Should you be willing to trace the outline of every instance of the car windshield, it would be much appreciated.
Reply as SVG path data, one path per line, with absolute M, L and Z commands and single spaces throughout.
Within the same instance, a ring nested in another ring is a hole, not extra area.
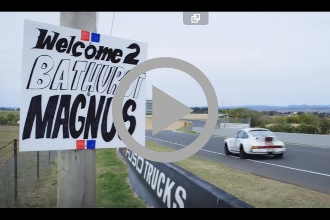
M 269 130 L 251 130 L 250 133 L 252 136 L 256 137 L 260 136 L 259 137 L 261 136 L 263 137 L 270 136 L 275 136 L 273 132 Z

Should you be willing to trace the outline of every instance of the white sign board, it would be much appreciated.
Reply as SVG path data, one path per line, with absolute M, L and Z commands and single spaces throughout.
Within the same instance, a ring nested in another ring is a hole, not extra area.
M 147 59 L 147 44 L 131 40 L 118 38 L 85 31 L 26 20 L 24 26 L 23 58 L 22 65 L 22 93 L 20 111 L 20 134 L 19 151 L 36 151 L 110 148 L 127 147 L 118 136 L 112 118 L 112 98 L 120 80 L 128 71 Z M 146 110 L 145 83 L 146 74 L 144 73 L 133 82 L 127 91 L 123 104 L 123 118 L 128 131 L 136 141 L 145 147 L 145 114 Z

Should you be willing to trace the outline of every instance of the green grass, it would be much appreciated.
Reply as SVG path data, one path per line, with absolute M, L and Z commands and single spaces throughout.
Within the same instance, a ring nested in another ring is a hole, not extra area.
M 190 130 L 185 130 L 188 128 L 191 126 L 192 126 L 193 123 L 192 122 L 184 121 L 187 122 L 187 126 L 184 126 L 178 129 L 175 130 L 178 132 L 189 134 L 199 134 L 195 132 Z
M 183 121 L 187 123 L 187 125 L 182 127 L 178 129 L 176 129 L 176 131 L 183 132 L 184 131 L 194 123 Z
M 295 207 L 302 208 L 330 208 L 330 195 L 311 190 L 301 187 L 269 179 L 234 169 L 218 163 L 193 156 L 181 161 L 174 163 L 179 166 L 193 173 L 201 178 L 256 207 L 267 208 Z M 98 149 L 96 155 L 97 177 L 96 181 L 97 187 L 97 207 L 112 208 L 116 207 L 120 208 L 137 207 L 147 207 L 144 202 L 138 198 L 132 190 L 128 182 L 128 165 L 120 158 L 115 149 Z M 20 200 L 19 207 L 56 207 L 57 187 L 57 163 L 55 161 L 47 172 L 40 179 L 35 186 L 28 191 Z M 8 126 L 0 127 L 0 136 L 9 140 L 16 134 L 18 137 L 18 127 Z M 147 148 L 157 151 L 174 151 L 173 149 L 162 146 L 148 140 L 146 143 Z M 180 132 L 197 134 L 194 132 L 185 130 L 189 125 L 184 128 L 178 129 Z
M 142 201 L 136 197 L 127 181 L 128 173 L 128 165 L 117 156 L 116 149 L 99 149 L 97 152 L 96 160 L 97 166 L 97 207 L 146 207 L 143 201 Z M 57 164 L 56 160 L 50 167 L 48 171 L 39 180 L 36 185 L 27 191 L 23 197 L 19 200 L 18 207 L 38 207 L 42 208 L 49 207 L 56 207 L 57 187 Z M 6 145 L 19 136 L 19 126 L 0 126 L 0 148 Z M 19 152 L 22 158 L 28 156 L 28 161 L 26 161 L 24 169 L 24 174 L 19 176 L 29 175 L 27 174 L 32 170 L 34 174 L 36 159 L 35 155 L 30 156 L 31 152 Z M 8 159 L 13 156 L 13 142 L 0 151 L 0 166 Z M 19 111 L 0 111 L 0 116 L 5 116 L 10 113 L 19 114 Z M 21 186 L 20 182 L 19 178 L 19 186 Z M 42 167 L 42 161 L 40 161 L 41 165 Z
M 0 148 L 5 145 L 9 143 L 11 141 L 16 138 L 17 140 L 19 137 L 19 126 L 18 126 L 0 125 Z
M 20 196 L 16 207 L 21 208 L 55 208 L 57 205 L 57 160 L 54 160 L 51 165 L 47 171 L 32 188 L 29 189 L 24 195 Z
M 187 130 L 182 132 L 188 134 L 193 134 L 197 135 L 198 133 L 195 132 L 190 130 Z
M 193 124 L 194 123 L 190 122 L 184 121 L 187 122 L 187 126 L 184 126 L 176 130 L 178 132 L 189 134 L 199 134 L 195 132 L 190 130 L 185 130 Z
M 185 169 L 212 184 L 224 190 L 238 198 L 252 205 L 257 208 L 330 208 L 330 195 L 290 184 L 285 183 L 262 177 L 234 169 L 218 163 L 193 156 L 175 163 L 175 164 Z M 162 152 L 167 152 L 174 151 L 173 149 L 162 146 L 150 141 L 147 141 L 146 145 L 149 149 Z
M 115 149 L 98 149 L 97 152 L 97 207 L 112 208 L 145 208 L 146 206 L 143 201 L 137 198 L 137 196 L 133 193 L 131 188 L 127 181 L 128 177 L 128 168 L 127 164 L 123 161 L 117 153 Z
M 96 153 L 96 166 L 97 170 L 96 177 L 96 204 L 97 208 L 147 208 L 144 202 L 138 198 L 132 190 L 128 181 L 128 166 L 118 154 L 116 149 L 98 149 Z M 40 178 L 36 185 L 27 192 L 24 196 L 20 198 L 19 203 L 17 207 L 52 208 L 56 208 L 57 204 L 57 162 L 55 161 L 45 175 Z
M 4 162 L 4 161 L 13 156 L 13 142 L 10 142 L 14 139 L 18 139 L 19 135 L 19 126 L 12 126 L 0 125 L 0 167 Z
M 242 200 L 258 208 L 279 208 L 283 207 L 294 208 L 330 208 L 330 195 L 311 190 L 301 187 L 273 180 L 237 170 L 215 162 L 193 156 L 175 163 L 179 166 L 193 173 L 201 178 L 222 189 Z M 138 199 L 132 190 L 128 182 L 128 166 L 117 153 L 115 149 L 99 149 L 96 154 L 97 172 L 97 177 L 96 181 L 97 187 L 97 207 L 112 208 L 126 208 L 131 207 L 142 208 L 147 207 L 142 200 Z M 21 207 L 56 207 L 57 171 L 57 165 L 55 161 L 49 170 L 40 180 L 33 189 L 28 192 L 25 197 L 20 200 Z M 147 148 L 157 151 L 169 152 L 174 150 L 157 144 L 147 140 L 146 144 Z

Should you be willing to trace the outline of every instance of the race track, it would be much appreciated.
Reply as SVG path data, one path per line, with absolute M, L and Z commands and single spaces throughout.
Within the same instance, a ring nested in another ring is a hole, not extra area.
M 270 157 L 263 157 L 261 156 L 245 160 L 240 159 L 238 156 L 227 156 L 224 154 L 223 143 L 224 138 L 218 137 L 212 137 L 204 147 L 197 153 L 194 155 L 196 156 L 210 160 L 241 170 L 261 176 L 300 186 L 330 194 L 330 148 L 302 146 L 286 144 L 287 150 L 283 158 L 281 159 L 277 159 Z M 152 137 L 152 130 L 146 130 L 146 139 L 165 146 L 175 149 L 180 149 L 192 143 L 199 135 L 189 134 L 165 130 Z M 201 121 L 189 120 L 195 124 L 192 126 L 204 126 L 205 122 Z

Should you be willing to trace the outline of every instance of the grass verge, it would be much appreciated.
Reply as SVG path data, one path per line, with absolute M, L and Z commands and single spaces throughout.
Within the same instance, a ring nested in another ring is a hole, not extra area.
M 96 188 L 97 208 L 146 208 L 144 201 L 140 200 L 133 192 L 129 183 L 128 182 L 128 165 L 120 158 L 115 149 L 98 149 L 96 153 L 96 165 L 97 171 L 96 176 Z M 28 191 L 19 201 L 18 207 L 33 208 L 56 208 L 57 204 L 57 163 L 54 162 L 44 176 L 42 176 L 35 186 Z
M 187 125 L 182 127 L 178 129 L 176 129 L 176 131 L 181 132 L 185 131 L 188 127 L 189 127 L 194 123 L 183 121 L 187 123 Z
M 291 208 L 330 208 L 330 195 L 311 190 L 301 187 L 265 178 L 234 169 L 215 162 L 206 160 L 194 156 L 175 163 L 177 165 L 193 173 L 203 179 L 237 197 L 258 208 L 280 208 L 284 207 Z M 97 152 L 97 177 L 96 181 L 97 187 L 97 207 L 112 208 L 118 207 L 121 208 L 140 208 L 147 207 L 133 192 L 127 180 L 128 170 L 128 166 L 120 157 L 116 152 L 116 149 L 99 149 Z M 57 164 L 55 161 L 50 168 L 34 187 L 21 198 L 19 203 L 19 207 L 43 208 L 46 207 L 52 208 L 56 207 L 57 185 Z M 157 144 L 147 140 L 146 144 L 147 148 L 157 151 L 169 152 L 174 150 Z
M 195 132 L 191 130 L 187 130 L 187 128 L 191 126 L 194 123 L 188 122 L 189 124 L 186 126 L 184 126 L 176 130 L 178 132 L 189 134 L 192 134 L 199 135 L 200 133 Z M 211 135 L 214 137 L 228 138 L 230 136 L 223 136 L 215 135 Z M 204 121 L 206 122 L 206 119 L 199 119 L 197 120 Z
M 330 208 L 330 195 L 311 190 L 301 187 L 265 178 L 231 168 L 215 162 L 202 159 L 194 156 L 178 162 L 175 164 L 193 173 L 203 179 L 237 197 L 256 207 L 267 208 L 295 207 L 304 208 Z M 128 166 L 117 154 L 115 149 L 98 149 L 96 159 L 97 165 L 97 207 L 120 207 L 124 208 L 135 207 L 147 207 L 133 192 L 127 180 L 128 170 Z M 26 193 L 24 197 L 19 200 L 19 207 L 33 207 L 37 208 L 56 207 L 57 187 L 57 163 L 55 161 L 47 172 L 40 179 L 36 185 Z M 16 138 L 18 134 L 18 126 L 5 126 L 1 128 L 0 137 L 10 141 L 12 137 Z M 147 140 L 146 144 L 147 148 L 157 151 L 175 151 Z M 190 124 L 176 131 L 193 134 L 199 134 L 185 129 L 191 125 Z
M 175 163 L 177 165 L 185 169 L 212 184 L 222 189 L 257 208 L 330 208 L 330 195 L 290 184 L 284 183 L 237 170 L 215 162 L 193 156 Z M 165 152 L 174 151 L 173 149 L 165 147 L 150 141 L 147 141 L 146 147 L 156 151 Z
M 181 132 L 188 134 L 193 134 L 197 135 L 198 133 L 195 132 L 190 130 L 186 130 Z
M 128 166 L 117 153 L 115 149 L 98 149 L 97 152 L 97 178 L 96 182 L 97 186 L 97 207 L 112 208 L 145 208 L 146 206 L 144 202 L 142 201 L 134 194 L 130 185 L 128 182 Z

